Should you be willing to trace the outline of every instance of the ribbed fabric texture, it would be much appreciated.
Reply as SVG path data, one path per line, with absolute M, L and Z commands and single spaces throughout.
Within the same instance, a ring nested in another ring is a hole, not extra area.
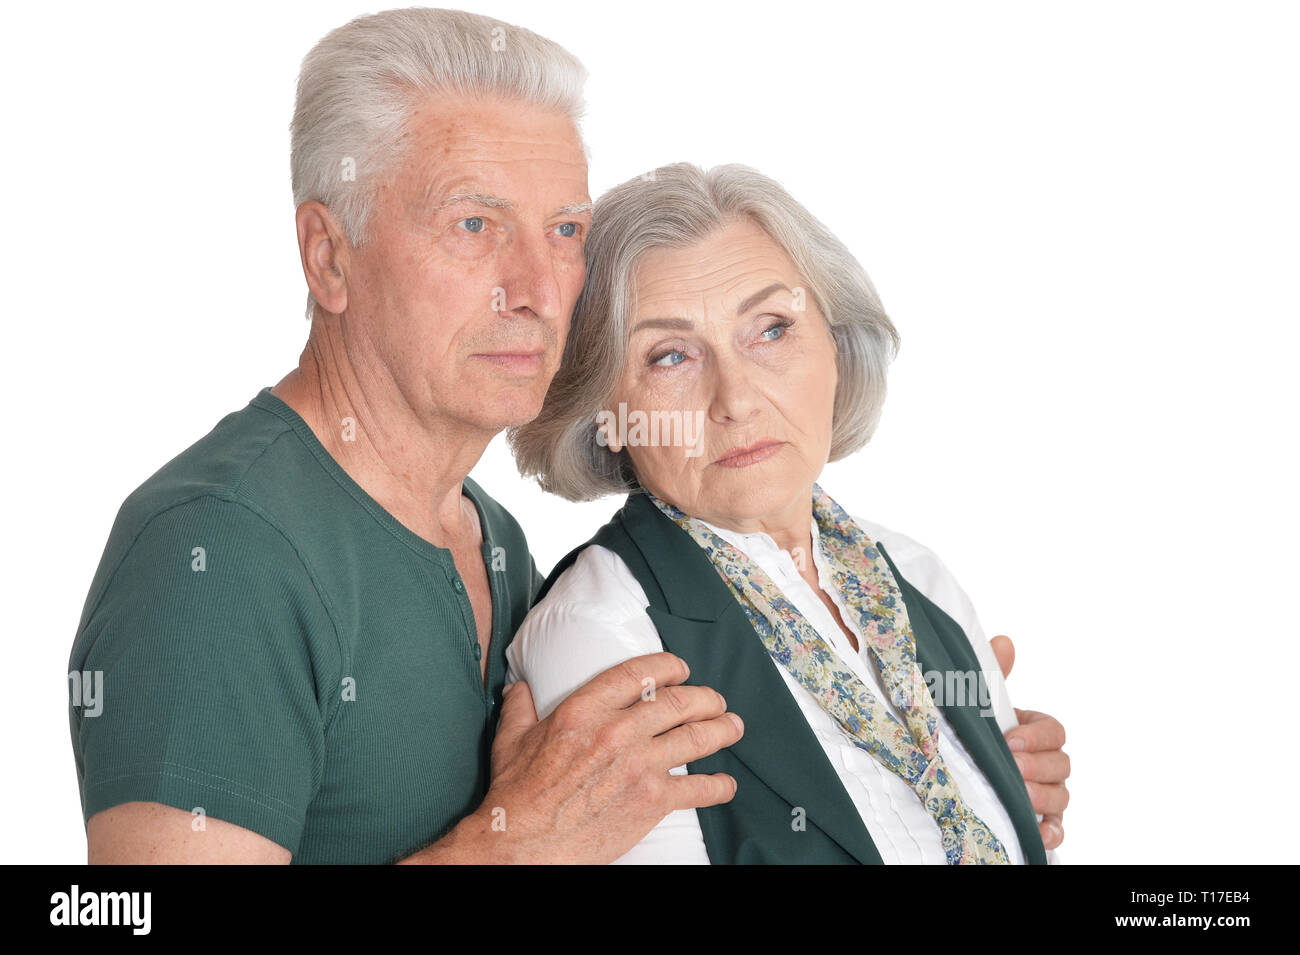
M 432 841 L 479 804 L 487 787 L 491 736 L 500 703 L 506 647 L 540 581 L 517 523 L 469 479 L 464 488 L 480 509 L 485 536 L 484 557 L 495 597 L 487 689 L 482 684 L 472 610 L 448 551 L 433 546 L 399 524 L 344 473 L 294 411 L 266 389 L 136 489 L 120 510 L 88 597 L 68 666 L 103 691 L 97 708 L 70 700 L 70 727 L 85 817 L 124 801 L 154 801 L 247 827 L 290 849 L 296 863 L 393 861 Z

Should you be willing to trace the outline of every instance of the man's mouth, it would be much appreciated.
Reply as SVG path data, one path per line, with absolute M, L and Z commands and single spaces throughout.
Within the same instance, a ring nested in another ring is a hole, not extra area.
M 542 370 L 546 349 L 530 349 L 526 350 L 513 350 L 477 353 L 471 357 L 489 362 L 504 372 L 517 375 L 533 375 Z

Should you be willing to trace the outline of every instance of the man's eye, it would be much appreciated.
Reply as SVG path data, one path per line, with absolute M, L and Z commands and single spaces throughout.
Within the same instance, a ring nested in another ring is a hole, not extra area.
M 563 237 L 575 237 L 578 232 L 578 224 L 571 222 L 561 224 L 558 228 L 558 230 Z
M 685 360 L 685 354 L 679 351 L 673 350 L 654 356 L 650 359 L 649 364 L 664 367 L 671 367 Z M 676 360 L 670 361 L 665 360 L 676 357 Z
M 484 221 L 482 217 L 469 217 L 461 220 L 460 219 L 458 224 L 464 227 L 466 231 L 473 233 L 479 233 L 484 229 L 485 225 Z

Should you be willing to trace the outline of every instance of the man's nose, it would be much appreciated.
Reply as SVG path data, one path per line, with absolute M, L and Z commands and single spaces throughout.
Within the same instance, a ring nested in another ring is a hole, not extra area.
M 558 271 L 559 265 L 546 237 L 525 237 L 516 240 L 512 245 L 504 279 L 504 307 L 497 310 L 507 315 L 524 315 L 529 311 L 546 320 L 557 320 L 561 307 L 562 288 Z

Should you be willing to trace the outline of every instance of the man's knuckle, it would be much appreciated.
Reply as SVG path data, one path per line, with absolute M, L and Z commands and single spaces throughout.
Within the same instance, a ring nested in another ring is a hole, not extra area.
M 677 687 L 666 687 L 658 690 L 656 698 L 663 701 L 679 716 L 684 715 L 689 709 L 689 699 L 686 693 Z
M 598 755 L 609 756 L 622 750 L 625 744 L 626 733 L 620 720 L 610 720 L 597 727 L 592 734 L 593 749 Z
M 644 668 L 637 658 L 632 658 L 622 662 L 613 668 L 618 677 L 621 681 L 640 686 L 642 679 L 646 676 Z
M 693 750 L 698 753 L 710 752 L 718 747 L 714 737 L 714 728 L 710 723 L 694 722 L 687 725 L 689 729 L 690 739 Z

